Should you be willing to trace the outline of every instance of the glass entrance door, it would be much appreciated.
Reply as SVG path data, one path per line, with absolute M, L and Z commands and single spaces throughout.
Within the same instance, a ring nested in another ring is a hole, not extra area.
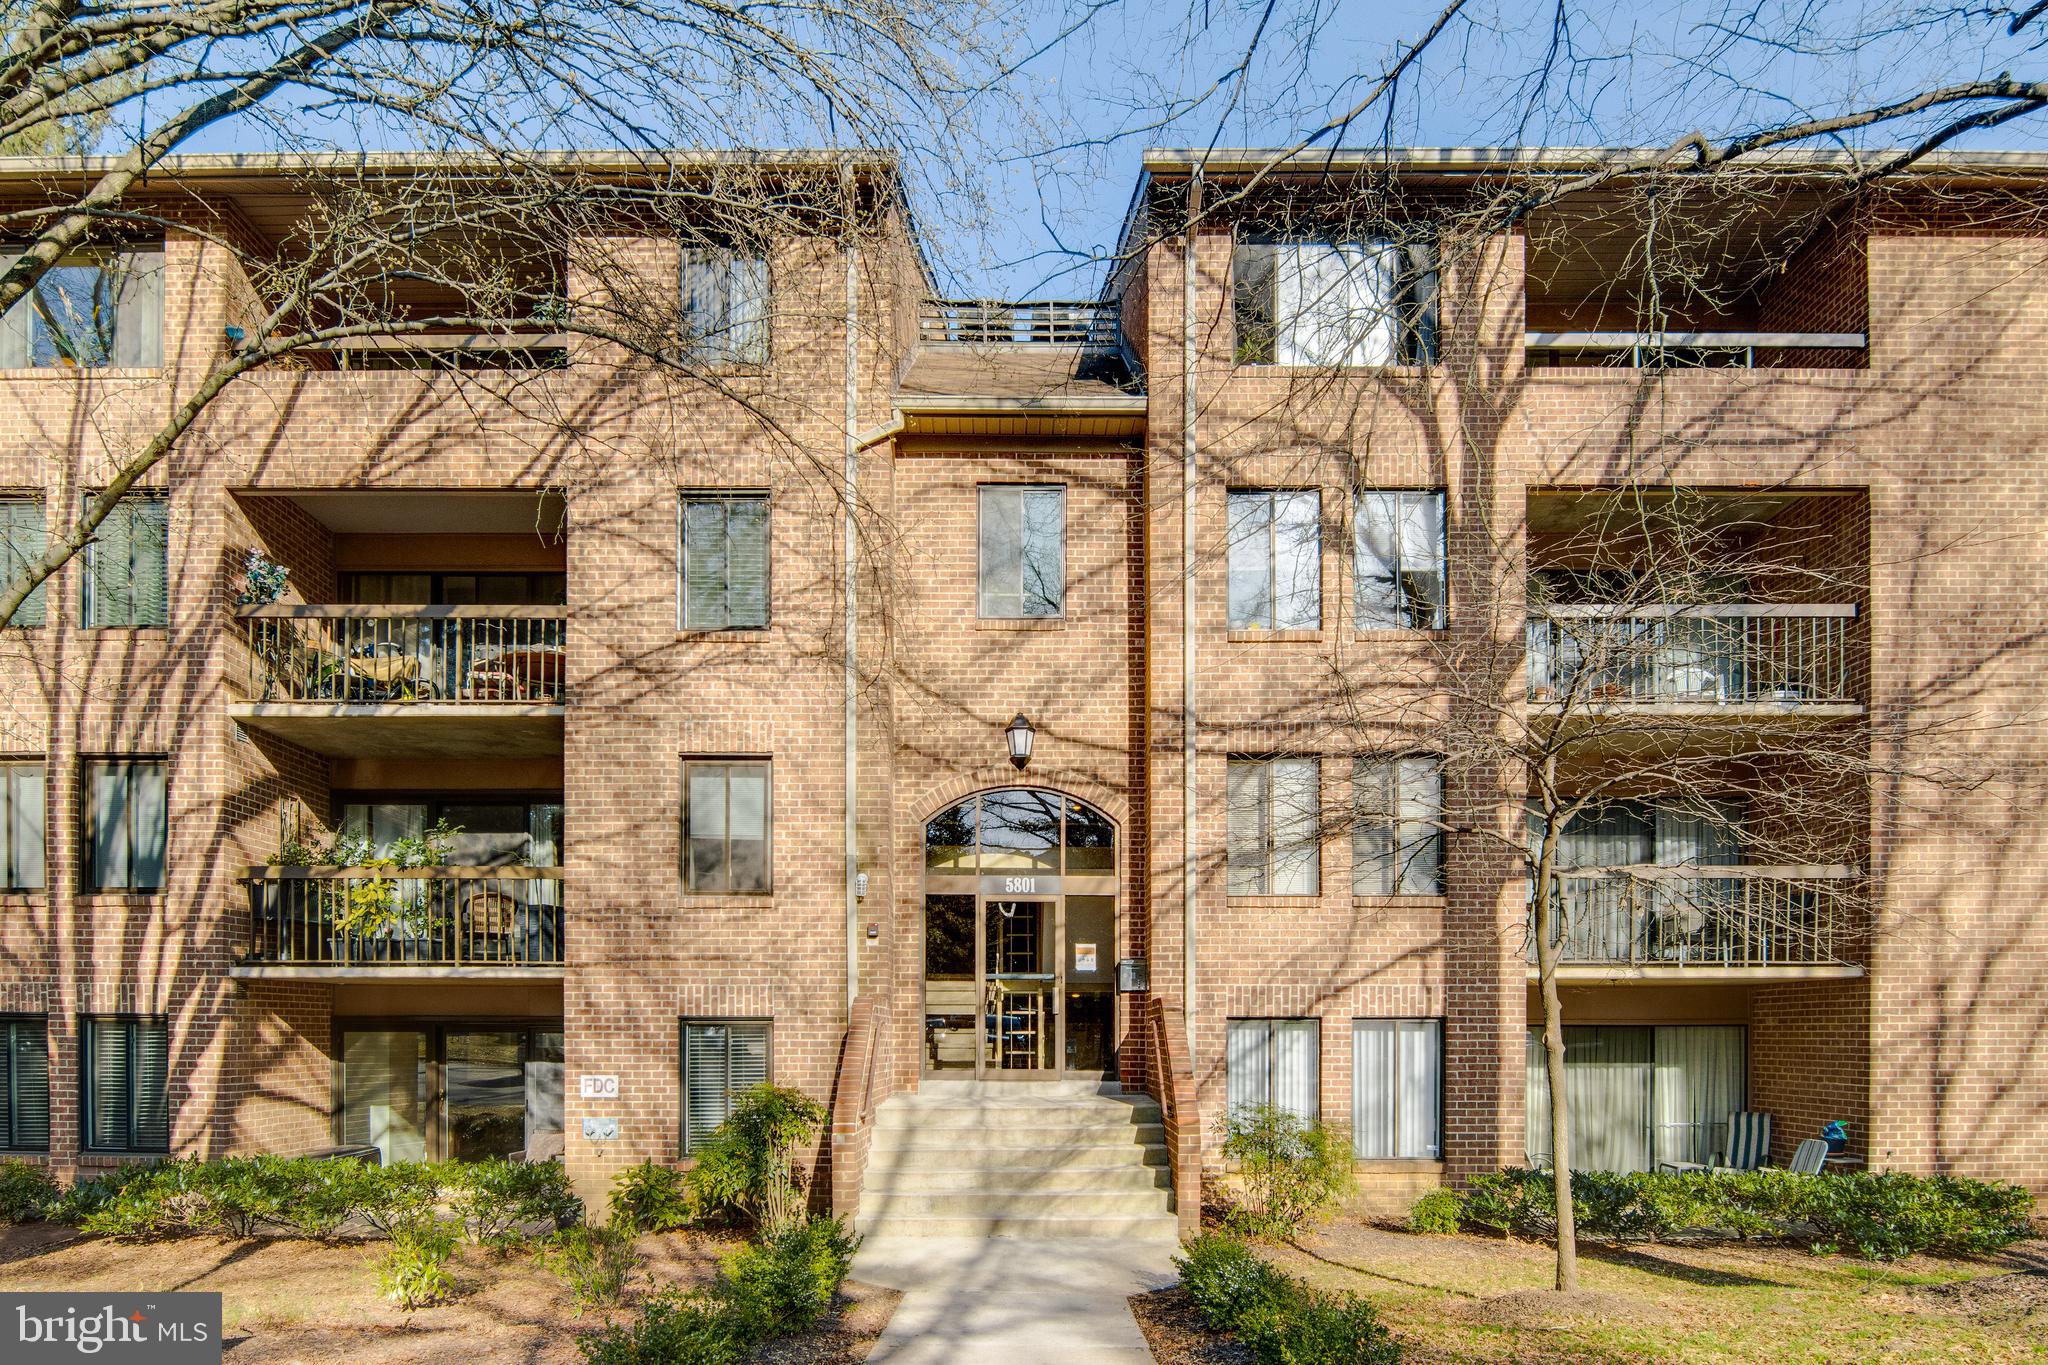
M 1063 1055 L 1058 901 L 991 899 L 985 902 L 982 920 L 983 977 L 982 996 L 984 1002 L 982 1052 L 985 1071 L 1010 1075 L 1058 1071 Z

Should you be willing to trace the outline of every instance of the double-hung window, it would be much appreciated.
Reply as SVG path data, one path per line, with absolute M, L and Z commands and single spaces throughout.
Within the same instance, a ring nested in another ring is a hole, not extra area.
M 1316 491 L 1239 490 L 1228 493 L 1228 627 L 1233 630 L 1313 630 L 1321 628 L 1321 568 L 1320 497 Z
M 1368 367 L 1433 363 L 1437 344 L 1437 267 L 1434 246 L 1426 242 L 1401 242 L 1388 239 L 1308 241 L 1242 240 L 1233 252 L 1233 294 L 1238 364 Z
M 161 249 L 100 254 L 83 253 L 65 257 L 45 271 L 30 291 L 0 318 L 0 369 L 45 368 L 158 368 L 162 362 L 163 256 Z M 19 254 L 0 251 L 0 269 L 13 265 Z
M 46 526 L 44 506 L 39 496 L 0 496 L 0 569 L 1 581 L 13 583 L 46 553 Z M 6 624 L 17 627 L 39 626 L 45 623 L 45 582 L 36 584 Z
M 45 886 L 46 872 L 45 814 L 46 810 L 45 766 L 41 760 L 0 761 L 0 889 L 13 890 L 39 889 Z
M 1353 1131 L 1355 1156 L 1361 1159 L 1441 1159 L 1442 1022 L 1435 1019 L 1357 1019 L 1353 1021 Z
M 770 608 L 770 538 L 769 501 L 766 493 L 684 493 L 679 504 L 680 571 L 678 609 L 681 627 L 688 630 L 762 629 L 768 625 Z
M 0 1016 L 0 1151 L 47 1151 L 49 1146 L 49 1092 L 47 1028 L 44 1016 Z
M 771 1081 L 771 1026 L 768 1022 L 684 1019 L 681 1028 L 681 1060 L 683 1105 L 682 1148 L 686 1156 L 699 1147 L 730 1117 L 736 1099 L 750 1089 Z
M 1258 1106 L 1270 1106 L 1310 1121 L 1319 1115 L 1320 1020 L 1312 1019 L 1234 1019 L 1227 1021 L 1226 1052 L 1226 1100 L 1231 1113 Z
M 1356 578 L 1355 618 L 1357 629 L 1444 629 L 1447 613 L 1447 566 L 1444 493 L 1440 490 L 1361 490 L 1357 495 L 1354 523 Z
M 689 892 L 765 892 L 771 889 L 772 792 L 770 764 L 762 761 L 688 760 L 683 764 L 684 882 Z
M 105 1016 L 83 1020 L 84 1064 L 82 1074 L 85 1144 L 90 1151 L 159 1152 L 168 1151 L 170 1118 L 168 1095 L 169 1046 L 167 1021 L 162 1017 Z
M 767 258 L 760 251 L 728 246 L 687 245 L 682 248 L 680 272 L 680 304 L 684 348 L 693 359 L 712 364 L 763 364 L 769 359 L 769 313 L 771 289 Z
M 1055 486 L 982 485 L 978 491 L 978 581 L 977 614 L 984 618 L 1054 618 L 1064 614 L 1065 488 Z
M 1353 765 L 1353 891 L 1357 896 L 1434 895 L 1442 892 L 1441 865 L 1442 778 L 1439 760 L 1422 754 L 1397 756 L 1360 756 Z
M 89 851 L 88 890 L 154 892 L 164 887 L 167 828 L 166 765 L 160 760 L 93 761 L 86 765 L 85 843 Z
M 83 625 L 88 628 L 165 626 L 168 619 L 168 499 L 160 493 L 129 493 L 118 502 L 100 524 L 86 548 L 83 596 Z
M 1231 758 L 1227 770 L 1228 823 L 1227 827 L 1228 893 L 1232 895 L 1314 895 L 1319 893 L 1319 761 L 1313 758 Z

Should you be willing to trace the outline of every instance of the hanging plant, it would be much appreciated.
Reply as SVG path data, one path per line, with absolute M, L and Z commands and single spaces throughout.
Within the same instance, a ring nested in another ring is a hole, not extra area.
M 277 601 L 286 591 L 289 573 L 288 568 L 271 559 L 259 550 L 253 548 L 248 551 L 245 561 L 245 581 L 237 597 L 238 606 L 268 605 Z

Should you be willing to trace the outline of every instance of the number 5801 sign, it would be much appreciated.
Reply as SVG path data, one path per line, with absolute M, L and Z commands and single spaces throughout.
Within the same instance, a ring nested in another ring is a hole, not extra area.
M 579 1093 L 582 1098 L 597 1098 L 601 1099 L 616 1098 L 619 1094 L 619 1079 L 616 1075 L 582 1074 L 579 1078 Z

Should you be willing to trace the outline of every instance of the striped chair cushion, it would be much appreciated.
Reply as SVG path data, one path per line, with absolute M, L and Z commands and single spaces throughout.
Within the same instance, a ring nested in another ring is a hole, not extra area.
M 1771 1114 L 1746 1110 L 1731 1116 L 1726 1164 L 1731 1169 L 1745 1171 L 1758 1169 L 1768 1161 L 1771 1139 Z

